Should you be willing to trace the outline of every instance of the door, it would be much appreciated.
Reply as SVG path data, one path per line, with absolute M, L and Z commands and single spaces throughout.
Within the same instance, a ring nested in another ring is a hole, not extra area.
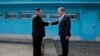
M 95 41 L 95 36 L 96 38 L 95 34 L 96 36 L 95 31 L 95 25 L 96 17 L 96 13 L 94 12 L 88 12 L 90 13 L 82 14 L 82 40 L 87 41 Z

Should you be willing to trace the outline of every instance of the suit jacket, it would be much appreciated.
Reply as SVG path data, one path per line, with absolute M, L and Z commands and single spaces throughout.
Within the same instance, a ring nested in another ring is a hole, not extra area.
M 70 17 L 69 17 L 65 15 L 64 16 L 61 20 L 60 22 L 56 21 L 58 22 L 53 22 L 52 25 L 58 24 L 59 23 L 59 35 L 63 37 L 67 36 L 71 36 L 70 29 L 71 31 L 71 22 Z
M 40 16 L 36 16 L 33 18 L 32 25 L 32 33 L 33 37 L 39 37 L 37 36 L 44 37 L 45 35 L 45 26 L 48 26 L 50 24 L 48 23 L 43 21 L 41 17 Z

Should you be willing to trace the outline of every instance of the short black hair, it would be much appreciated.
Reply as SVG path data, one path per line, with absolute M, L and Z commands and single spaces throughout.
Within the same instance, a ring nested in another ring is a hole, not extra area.
M 35 11 L 40 11 L 40 8 L 35 8 Z

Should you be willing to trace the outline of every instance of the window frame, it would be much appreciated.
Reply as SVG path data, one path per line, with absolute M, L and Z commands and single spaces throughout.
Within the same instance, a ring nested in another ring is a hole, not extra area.
M 18 16 L 17 12 L 6 12 L 6 19 L 13 19 L 17 19 L 18 17 Z M 12 16 L 8 17 L 9 14 L 12 14 L 13 16 L 12 18 L 10 17 Z M 14 14 L 15 15 L 13 15 L 13 14 Z
M 98 19 L 100 22 L 100 13 L 98 13 Z
M 57 19 L 58 17 L 57 12 L 55 11 L 51 11 L 53 12 L 49 12 L 49 18 L 51 19 Z M 53 17 L 53 18 L 50 16 L 52 15 L 56 15 L 54 16 Z
M 4 19 L 5 17 L 5 13 L 4 12 L 0 12 L 0 14 L 2 14 L 2 16 L 0 18 L 0 19 Z
M 22 20 L 27 19 L 32 19 L 32 14 L 33 16 L 32 12 L 19 12 L 19 19 L 24 19 Z M 29 14 L 31 15 L 30 18 L 21 17 L 21 13 L 22 15 L 24 13 L 26 14 L 24 15 Z
M 42 13 L 41 18 L 46 19 L 47 18 L 47 14 L 49 14 L 45 11 L 42 11 Z M 44 16 L 46 17 L 43 17 Z
M 79 19 L 79 13 L 67 13 L 65 12 L 66 15 L 76 15 L 77 17 L 78 18 L 74 18 L 72 19 L 70 16 L 71 20 L 80 20 Z M 53 12 L 49 12 L 49 18 L 51 19 L 50 15 L 53 14 L 53 15 L 57 15 L 57 12 L 55 11 L 51 11 Z M 57 17 L 53 18 L 54 19 L 56 19 L 56 18 Z M 57 19 L 58 18 L 59 17 L 58 15 Z
M 71 20 L 79 20 L 79 13 L 68 13 L 65 15 L 76 15 L 76 18 L 72 18 L 69 16 Z

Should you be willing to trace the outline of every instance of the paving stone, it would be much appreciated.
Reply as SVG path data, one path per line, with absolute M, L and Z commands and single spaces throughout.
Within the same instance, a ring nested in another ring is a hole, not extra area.
M 91 42 L 77 41 L 70 41 L 69 48 L 69 56 L 100 56 L 100 42 Z M 61 54 L 62 53 L 61 44 L 59 40 L 58 40 L 54 41 L 54 42 L 58 52 L 58 54 Z
M 51 40 L 47 40 L 49 41 L 45 41 L 45 42 L 44 55 L 47 56 L 58 56 L 58 54 L 53 41 Z
M 4 43 L 0 43 L 0 56 L 33 56 L 33 46 L 29 44 L 12 44 L 8 43 L 10 44 Z

